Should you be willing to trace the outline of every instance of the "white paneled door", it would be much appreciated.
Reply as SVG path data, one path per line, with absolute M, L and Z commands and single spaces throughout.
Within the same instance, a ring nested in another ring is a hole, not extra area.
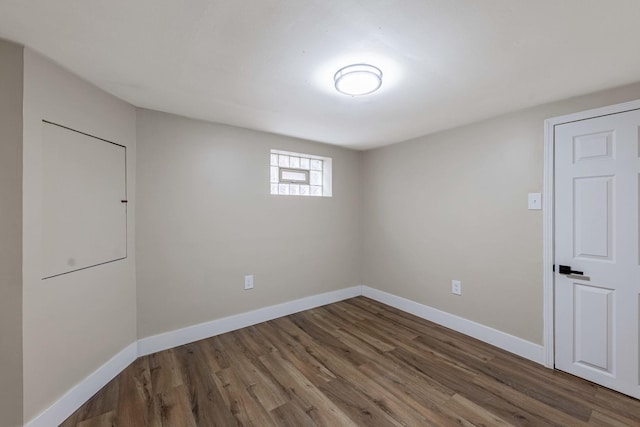
M 639 339 L 640 273 L 639 232 L 640 134 L 640 110 L 635 110 L 555 126 L 555 330 L 556 368 L 640 399 Z

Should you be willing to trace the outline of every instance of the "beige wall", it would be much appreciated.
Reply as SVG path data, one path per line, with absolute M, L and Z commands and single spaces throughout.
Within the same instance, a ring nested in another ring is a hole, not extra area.
M 0 415 L 0 424 L 8 427 L 22 425 L 22 222 L 22 130 L 23 50 L 21 46 L 0 40 Z
M 126 103 L 106 94 L 25 48 L 24 77 L 24 284 L 23 302 L 24 366 L 24 419 L 29 420 L 52 404 L 77 383 L 85 378 L 136 339 L 136 314 L 134 222 L 135 196 L 135 109 Z M 41 281 L 42 221 L 42 119 L 57 123 L 128 146 L 128 195 L 130 200 L 128 218 L 128 259 Z
M 630 86 L 533 108 L 391 146 L 365 152 L 363 160 L 363 284 L 389 292 L 483 324 L 538 344 L 542 344 L 542 211 L 527 211 L 527 192 L 541 192 L 543 177 L 543 122 L 546 118 L 640 98 L 640 83 Z M 451 279 L 462 280 L 462 296 L 451 295 Z
M 139 333 L 140 338 L 278 303 L 359 284 L 359 205 L 360 152 L 222 125 L 214 124 L 147 110 L 138 110 L 138 164 L 137 268 Z M 269 153 L 271 148 L 333 157 L 333 198 L 313 198 L 274 196 L 269 195 Z M 247 274 L 255 274 L 255 289 L 243 291 L 243 276 Z
M 24 350 L 0 354 L 9 364 L 0 364 L 0 414 L 10 407 L 19 425 L 21 398 L 4 381 L 24 382 L 24 420 L 32 419 L 134 340 L 314 294 L 364 284 L 467 318 L 536 343 L 542 342 L 542 212 L 526 210 L 526 194 L 542 190 L 543 120 L 548 117 L 640 98 L 640 84 L 533 108 L 388 147 L 361 153 L 341 148 L 131 107 L 68 73 L 28 49 L 24 51 L 24 127 L 19 129 L 20 117 L 21 48 L 10 44 L 0 43 L 0 137 L 0 195 L 16 203 L 2 204 L 0 228 L 3 244 L 0 260 L 0 312 L 3 337 Z M 128 146 L 129 259 L 42 281 L 41 277 L 42 207 L 42 118 Z M 269 150 L 274 148 L 333 157 L 333 198 L 306 198 L 269 196 Z M 20 311 L 20 220 L 23 224 L 22 315 Z M 450 295 L 450 279 L 463 281 L 463 297 Z M 255 274 L 255 290 L 243 291 L 243 275 Z M 23 135 L 23 183 L 20 179 L 20 131 Z M 4 86 L 5 81 L 16 81 L 16 86 Z M 20 184 L 24 186 L 20 211 Z

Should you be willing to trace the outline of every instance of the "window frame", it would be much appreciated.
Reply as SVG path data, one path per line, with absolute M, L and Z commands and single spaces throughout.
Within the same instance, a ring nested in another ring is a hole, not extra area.
M 270 180 L 271 189 L 270 194 L 276 196 L 318 197 L 333 197 L 332 184 L 333 184 L 332 173 L 332 167 L 333 161 L 331 157 L 277 149 L 270 149 L 269 168 L 278 167 L 277 179 L 279 180 L 276 182 Z M 273 192 L 273 185 L 288 184 L 306 185 L 311 187 L 311 172 L 318 171 L 322 173 L 322 184 L 316 186 L 321 188 L 322 194 L 296 194 L 285 194 L 277 192 Z M 309 169 L 293 168 L 286 166 L 280 166 L 279 157 L 276 165 L 272 164 L 271 159 L 272 155 L 281 155 L 285 156 L 306 158 L 310 160 L 320 160 L 322 165 L 322 170 L 312 169 L 310 165 Z M 307 178 L 306 182 L 291 180 L 281 180 L 282 169 L 298 172 L 304 172 Z
M 310 185 L 310 170 L 294 168 L 290 168 L 282 167 L 278 166 L 279 170 L 279 183 L 299 184 L 306 185 Z M 287 173 L 285 172 L 302 173 L 305 175 L 305 179 L 301 180 L 289 179 L 283 178 L 283 173 Z

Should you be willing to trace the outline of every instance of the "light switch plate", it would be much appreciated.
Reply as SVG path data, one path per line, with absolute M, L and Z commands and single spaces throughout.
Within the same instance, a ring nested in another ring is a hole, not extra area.
M 541 210 L 542 206 L 542 204 L 541 193 L 529 193 L 528 196 L 528 209 L 531 210 Z

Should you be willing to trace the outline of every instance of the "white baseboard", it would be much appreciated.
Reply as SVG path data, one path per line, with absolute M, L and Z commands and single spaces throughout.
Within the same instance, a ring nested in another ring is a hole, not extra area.
M 59 425 L 106 384 L 139 357 L 242 328 L 320 306 L 362 295 L 398 309 L 460 332 L 541 364 L 544 364 L 544 347 L 489 327 L 436 309 L 389 293 L 365 286 L 355 286 L 339 290 L 307 297 L 247 312 L 144 338 L 128 346 L 66 393 L 50 407 L 24 425 L 27 427 L 47 427 Z
M 152 336 L 140 339 L 138 343 L 138 356 L 142 356 L 228 332 L 309 309 L 362 295 L 362 286 L 356 286 L 339 290 L 307 297 L 223 318 Z
M 45 427 L 58 426 L 76 410 L 110 381 L 134 361 L 137 359 L 137 343 L 134 342 L 118 353 L 95 371 L 75 386 L 68 391 L 50 407 L 26 423 L 24 427 Z
M 50 407 L 25 424 L 25 427 L 49 427 L 59 425 L 83 404 L 138 357 L 242 328 L 320 306 L 362 295 L 362 286 L 356 286 L 335 291 L 307 297 L 212 321 L 153 336 L 141 339 L 124 349 L 66 393 Z
M 544 364 L 544 347 L 509 334 L 458 316 L 382 291 L 370 287 L 362 286 L 362 295 L 382 303 L 454 330 L 490 344 L 540 364 Z

